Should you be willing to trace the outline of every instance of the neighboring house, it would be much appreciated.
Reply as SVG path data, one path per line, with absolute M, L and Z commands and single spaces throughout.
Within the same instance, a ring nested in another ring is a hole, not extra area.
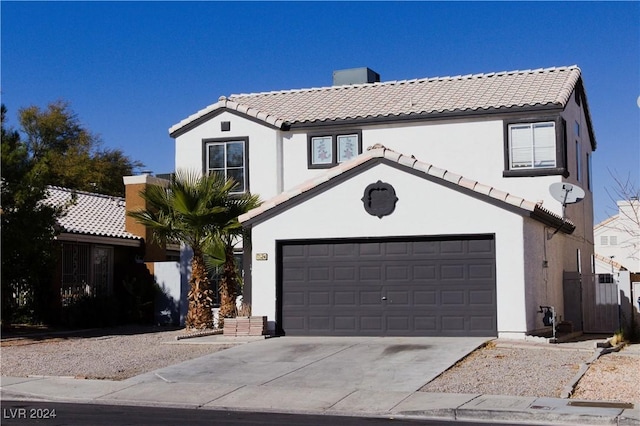
M 225 173 L 239 182 L 239 191 L 250 191 L 267 201 L 239 219 L 251 232 L 251 241 L 244 242 L 244 300 L 251 303 L 253 315 L 267 315 L 272 331 L 289 335 L 417 335 L 522 337 L 544 330 L 540 306 L 553 306 L 559 318 L 572 320 L 580 330 L 581 314 L 572 310 L 581 295 L 565 296 L 565 276 L 593 279 L 593 210 L 590 163 L 596 144 L 580 68 L 568 67 L 377 83 L 378 75 L 367 68 L 334 72 L 334 86 L 227 96 L 168 129 L 176 144 L 176 168 Z M 549 192 L 550 185 L 561 181 L 582 187 L 586 197 L 580 202 L 563 207 Z M 345 78 L 360 77 L 358 84 L 341 85 Z
M 52 301 L 55 311 L 62 315 L 63 309 L 84 298 L 107 299 L 121 300 L 133 297 L 138 289 L 125 287 L 124 282 L 128 280 L 134 285 L 142 285 L 140 279 L 142 275 L 153 273 L 153 261 L 164 260 L 177 254 L 178 248 L 169 246 L 168 249 L 150 243 L 144 229 L 131 229 L 125 226 L 126 210 L 125 198 L 80 191 L 57 187 L 49 187 L 48 204 L 69 206 L 58 222 L 61 232 L 55 239 L 59 244 L 59 259 L 54 278 L 54 292 L 61 297 Z M 133 206 L 138 195 L 128 189 L 127 199 L 133 197 Z M 144 269 L 145 263 L 149 272 Z M 132 290 L 134 294 L 128 294 Z
M 620 307 L 622 326 L 628 326 L 630 318 L 640 318 L 640 201 L 633 199 L 617 201 L 618 213 L 596 225 L 594 229 L 596 283 L 602 289 L 611 288 L 611 299 L 615 298 Z
M 640 273 L 640 200 L 623 200 L 617 202 L 618 212 L 617 214 L 601 222 L 594 227 L 595 251 L 600 257 L 611 259 L 625 269 L 632 272 Z M 596 271 L 599 275 L 611 273 L 611 265 L 606 262 L 596 261 Z M 616 270 L 622 269 L 615 267 Z

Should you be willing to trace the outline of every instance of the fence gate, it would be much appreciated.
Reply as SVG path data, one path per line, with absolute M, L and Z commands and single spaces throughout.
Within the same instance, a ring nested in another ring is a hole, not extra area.
M 583 293 L 582 297 L 583 303 L 583 331 L 586 333 L 612 333 L 616 331 L 620 328 L 619 315 L 619 295 L 617 282 L 612 279 L 606 279 L 610 274 L 584 274 L 581 276 Z
M 565 271 L 563 278 L 564 317 L 565 320 L 571 322 L 573 327 L 573 331 L 579 331 L 583 330 L 583 318 L 582 293 L 580 273 L 576 272 L 569 272 Z

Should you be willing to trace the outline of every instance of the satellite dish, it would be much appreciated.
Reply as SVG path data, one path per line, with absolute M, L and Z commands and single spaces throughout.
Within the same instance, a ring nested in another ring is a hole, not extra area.
M 584 190 L 577 186 L 569 183 L 557 182 L 550 185 L 549 191 L 553 198 L 562 203 L 563 207 L 567 204 L 571 204 L 576 203 L 584 199 L 585 194 Z

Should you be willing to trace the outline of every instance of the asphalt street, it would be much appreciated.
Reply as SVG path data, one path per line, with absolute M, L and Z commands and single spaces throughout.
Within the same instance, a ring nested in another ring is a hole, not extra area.
M 420 425 L 439 426 L 452 426 L 456 425 L 473 426 L 486 426 L 488 423 L 419 419 L 397 419 L 390 417 L 375 418 L 365 417 L 274 413 L 193 409 L 132 406 L 13 401 L 2 401 L 2 413 L 1 424 L 6 425 L 17 425 L 78 426 L 93 425 L 98 426 L 117 425 L 121 426 L 136 425 L 171 426 L 184 424 L 192 426 L 209 425 L 253 425 L 348 426 L 416 426 Z M 527 423 L 518 423 L 520 426 Z

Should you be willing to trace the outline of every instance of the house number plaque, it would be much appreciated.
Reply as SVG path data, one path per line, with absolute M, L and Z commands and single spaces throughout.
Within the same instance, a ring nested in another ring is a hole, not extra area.
M 256 253 L 256 260 L 259 261 L 264 261 L 268 260 L 268 254 L 266 253 Z

